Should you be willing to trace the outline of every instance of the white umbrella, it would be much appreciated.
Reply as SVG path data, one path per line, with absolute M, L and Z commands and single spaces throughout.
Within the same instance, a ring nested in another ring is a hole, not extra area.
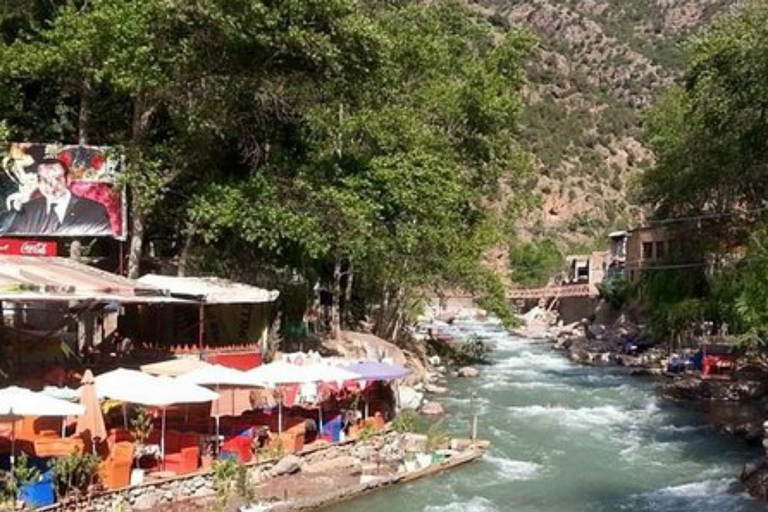
M 248 371 L 246 374 L 254 385 L 273 389 L 281 385 L 302 384 L 315 382 L 316 375 L 305 371 L 305 367 L 281 361 L 276 361 Z M 282 397 L 278 402 L 278 433 L 282 435 Z
M 212 391 L 197 385 L 178 381 L 169 377 L 156 377 L 134 370 L 118 369 L 96 377 L 96 390 L 99 397 L 112 399 L 149 406 L 161 407 L 163 411 L 161 427 L 161 454 L 165 459 L 165 434 L 166 412 L 167 406 L 177 404 L 210 402 L 218 399 L 219 395 Z
M 360 378 L 359 374 L 334 366 L 321 364 L 297 365 L 280 361 L 261 366 L 247 372 L 248 377 L 256 384 L 264 387 L 273 388 L 280 385 L 295 384 L 342 382 L 349 380 L 356 380 Z M 282 399 L 279 403 L 279 433 L 282 434 Z
M 355 381 L 360 379 L 361 375 L 337 366 L 326 364 L 311 364 L 301 367 L 304 373 L 306 378 L 311 379 L 315 383 L 336 383 L 340 386 L 347 381 Z M 322 398 L 318 397 L 319 432 L 323 433 L 324 429 L 322 413 Z
M 215 386 L 218 393 L 220 386 L 256 386 L 253 380 L 244 372 L 225 366 L 212 364 L 184 374 L 177 377 L 177 381 L 209 386 Z M 215 418 L 216 440 L 216 453 L 219 454 L 220 424 L 220 418 L 219 407 L 217 407 Z
M 13 468 L 15 461 L 15 419 L 26 416 L 81 416 L 85 411 L 83 406 L 55 398 L 23 388 L 13 386 L 0 390 L 0 416 L 12 420 L 12 430 L 11 465 Z
M 120 401 L 151 406 L 165 406 L 174 402 L 169 402 L 164 389 L 159 384 L 157 378 L 139 371 L 120 368 L 100 375 L 95 378 L 96 391 L 99 398 L 109 398 Z

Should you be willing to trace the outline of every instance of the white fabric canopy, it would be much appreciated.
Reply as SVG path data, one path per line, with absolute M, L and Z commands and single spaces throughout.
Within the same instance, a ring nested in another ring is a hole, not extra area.
M 200 385 L 219 386 L 219 385 L 230 386 L 254 386 L 254 380 L 248 376 L 245 372 L 232 368 L 220 365 L 208 364 L 197 369 L 176 377 L 178 381 Z
M 154 375 L 164 375 L 176 377 L 211 365 L 199 359 L 193 358 L 177 358 L 164 361 L 143 365 L 139 368 L 142 372 Z
M 169 377 L 155 377 L 136 370 L 118 369 L 96 377 L 96 390 L 99 398 L 108 398 L 142 405 L 163 407 L 174 404 L 197 403 L 211 401 L 218 399 L 218 394 L 205 388 L 189 383 L 181 382 Z
M 364 378 L 358 374 L 340 367 L 326 364 L 312 364 L 300 367 L 308 379 L 312 379 L 312 382 L 321 383 L 336 383 L 341 384 L 347 381 L 356 381 Z
M 315 382 L 316 375 L 304 371 L 304 367 L 280 361 L 276 361 L 256 368 L 248 371 L 246 374 L 253 385 L 271 388 L 282 385 L 295 384 L 301 384 Z
M 99 398 L 108 398 L 136 404 L 152 406 L 164 406 L 170 404 L 156 378 L 148 374 L 135 370 L 121 368 L 99 375 L 95 379 L 96 390 Z
M 81 405 L 54 398 L 42 393 L 34 392 L 30 390 L 13 386 L 0 390 L 0 416 L 12 417 L 17 416 L 77 416 L 82 415 L 85 411 Z

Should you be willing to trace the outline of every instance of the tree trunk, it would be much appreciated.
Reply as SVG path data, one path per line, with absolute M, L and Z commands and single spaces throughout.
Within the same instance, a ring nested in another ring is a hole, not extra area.
M 376 325 L 375 330 L 376 335 L 380 337 L 386 337 L 387 316 L 389 307 L 389 300 L 390 294 L 388 285 L 384 287 L 382 301 L 378 312 Z
M 341 319 L 340 310 L 341 288 L 341 278 L 342 274 L 341 265 L 341 258 L 336 257 L 334 264 L 332 290 L 331 319 L 331 333 L 334 339 L 340 339 L 341 333 Z
M 138 279 L 140 272 L 140 262 L 143 248 L 144 226 L 144 216 L 138 207 L 135 200 L 132 205 L 131 226 L 131 234 L 128 258 L 128 278 L 133 279 Z
M 80 106 L 78 116 L 78 144 L 83 145 L 88 144 L 89 135 L 88 126 L 90 115 L 90 103 L 92 92 L 91 81 L 89 77 L 85 77 L 82 82 L 80 101 Z M 77 239 L 72 239 L 70 246 L 70 258 L 77 261 L 81 260 L 82 254 L 82 241 Z
M 179 259 L 177 270 L 177 274 L 180 278 L 186 276 L 189 259 L 191 251 L 194 234 L 195 233 L 189 232 L 185 238 L 183 246 L 180 254 Z
M 352 292 L 354 281 L 354 271 L 352 262 L 348 259 L 346 267 L 343 300 L 343 302 L 340 313 L 342 326 L 349 328 L 348 316 L 349 308 L 351 302 Z
M 128 258 L 128 277 L 132 279 L 138 278 L 140 273 L 140 266 L 143 247 L 144 228 L 145 214 L 142 208 L 139 200 L 134 193 L 131 198 L 131 234 Z M 132 144 L 137 147 L 140 143 L 150 116 L 150 110 L 146 106 L 143 96 L 139 94 L 134 99 L 134 109 L 132 123 Z

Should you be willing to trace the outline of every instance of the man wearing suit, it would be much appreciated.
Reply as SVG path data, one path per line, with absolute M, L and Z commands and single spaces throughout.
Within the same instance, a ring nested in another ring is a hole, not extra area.
M 38 165 L 38 186 L 39 196 L 35 197 L 22 205 L 20 210 L 10 213 L 6 228 L 2 230 L 2 234 L 37 235 L 50 235 L 101 236 L 112 234 L 109 216 L 106 209 L 101 203 L 75 195 L 69 190 L 70 180 L 68 165 L 57 159 L 45 158 Z

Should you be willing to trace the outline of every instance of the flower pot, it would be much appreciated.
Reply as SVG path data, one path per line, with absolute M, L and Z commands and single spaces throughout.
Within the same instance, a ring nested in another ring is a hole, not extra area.
M 418 467 L 423 468 L 430 466 L 432 462 L 432 458 L 431 454 L 419 453 L 416 456 L 416 460 Z
M 132 469 L 130 477 L 130 485 L 133 486 L 142 484 L 144 482 L 145 470 L 141 469 Z

